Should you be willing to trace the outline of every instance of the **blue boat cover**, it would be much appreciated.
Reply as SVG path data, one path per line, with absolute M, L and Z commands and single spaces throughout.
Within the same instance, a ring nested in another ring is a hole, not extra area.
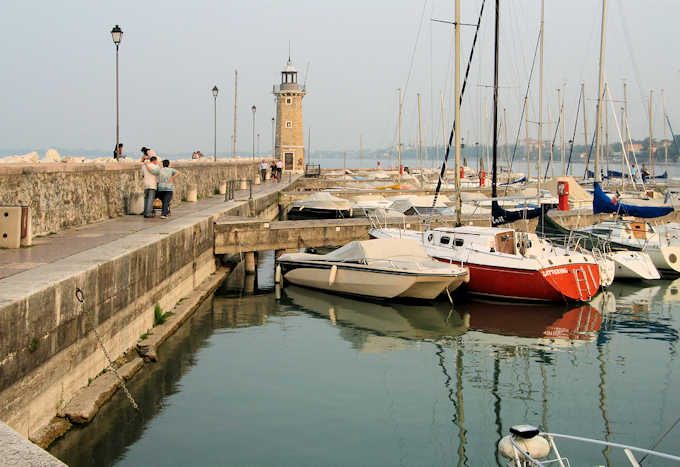
M 611 199 L 604 193 L 598 182 L 594 182 L 593 209 L 594 214 L 603 213 L 615 213 L 621 215 L 625 215 L 643 218 L 652 218 L 661 217 L 666 215 L 673 211 L 673 207 L 657 206 L 640 206 L 621 203 Z

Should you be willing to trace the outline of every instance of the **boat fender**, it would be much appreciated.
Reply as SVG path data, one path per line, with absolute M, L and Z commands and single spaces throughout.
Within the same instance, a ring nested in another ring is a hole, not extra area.
M 275 283 L 280 285 L 282 276 L 281 266 L 279 263 L 276 267 L 275 272 Z
M 329 286 L 332 286 L 334 283 L 336 279 L 337 273 L 337 265 L 333 265 L 330 270 L 329 281 Z
M 520 460 L 524 460 L 524 455 L 518 452 L 513 445 L 513 441 L 517 445 L 525 452 L 529 454 L 534 459 L 539 460 L 547 457 L 550 453 L 550 444 L 546 439 L 538 434 L 538 430 L 536 429 L 530 432 L 520 432 L 505 436 L 498 442 L 498 449 L 502 455 L 509 459 L 515 459 L 515 453 Z M 530 427 L 525 425 L 517 428 Z

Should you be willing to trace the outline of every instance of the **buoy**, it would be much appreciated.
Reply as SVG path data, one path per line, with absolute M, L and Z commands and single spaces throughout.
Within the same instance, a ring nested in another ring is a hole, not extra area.
M 337 273 L 337 266 L 335 265 L 333 265 L 330 270 L 329 280 L 328 284 L 330 285 L 328 286 L 332 286 L 336 279 Z
M 279 284 L 280 283 L 282 278 L 281 265 L 279 264 L 277 264 L 275 271 L 275 283 Z
M 528 425 L 516 425 L 510 428 L 511 434 L 504 437 L 498 442 L 498 449 L 502 455 L 509 459 L 514 459 L 516 454 L 520 460 L 525 460 L 525 456 L 513 447 L 513 442 L 534 459 L 539 460 L 548 456 L 551 450 L 549 442 L 539 434 L 538 428 Z

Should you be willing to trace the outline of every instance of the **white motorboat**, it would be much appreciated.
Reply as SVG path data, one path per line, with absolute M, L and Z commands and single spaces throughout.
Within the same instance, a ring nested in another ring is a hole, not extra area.
M 636 221 L 625 219 L 619 219 L 605 221 L 579 230 L 577 231 L 592 235 L 620 246 L 633 250 L 647 252 L 654 265 L 661 274 L 669 274 L 676 275 L 680 274 L 680 247 L 664 242 L 658 232 L 648 222 Z
M 429 255 L 442 262 L 467 266 L 470 271 L 470 280 L 465 287 L 466 291 L 473 294 L 497 298 L 536 301 L 562 301 L 566 299 L 586 301 L 596 294 L 601 284 L 599 267 L 592 255 L 563 248 L 554 248 L 551 244 L 532 233 L 521 233 L 509 228 L 479 227 L 466 226 L 453 228 L 439 228 L 423 232 L 391 228 L 373 229 L 368 233 L 375 238 L 407 238 L 419 241 Z
M 354 241 L 336 250 L 324 255 L 301 253 L 283 254 L 277 261 L 277 276 L 282 275 L 284 279 L 294 284 L 339 293 L 383 299 L 402 298 L 433 299 L 445 291 L 451 292 L 469 279 L 468 269 L 454 264 L 446 264 L 433 260 L 416 241 L 397 239 L 379 239 L 381 240 Z
M 293 202 L 290 209 L 287 214 L 288 220 L 325 219 L 346 218 L 351 216 L 351 204 L 348 200 L 334 196 L 327 192 L 317 192 L 305 198 Z

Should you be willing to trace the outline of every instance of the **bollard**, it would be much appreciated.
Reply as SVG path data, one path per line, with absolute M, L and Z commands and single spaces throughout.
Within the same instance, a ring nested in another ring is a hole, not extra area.
M 252 182 L 250 182 L 249 185 L 249 200 L 252 200 L 253 199 L 252 192 Z
M 221 195 L 225 195 L 227 191 L 227 181 L 223 181 L 225 180 L 221 181 L 220 182 L 218 188 L 218 193 Z
M 259 174 L 255 176 L 254 179 L 255 184 L 257 185 L 261 184 L 261 174 L 260 176 Z
M 240 190 L 244 190 L 247 189 L 247 185 L 248 181 L 245 179 L 241 179 L 240 182 Z
M 197 200 L 197 185 L 195 184 L 189 184 L 187 188 L 186 202 L 196 202 Z

